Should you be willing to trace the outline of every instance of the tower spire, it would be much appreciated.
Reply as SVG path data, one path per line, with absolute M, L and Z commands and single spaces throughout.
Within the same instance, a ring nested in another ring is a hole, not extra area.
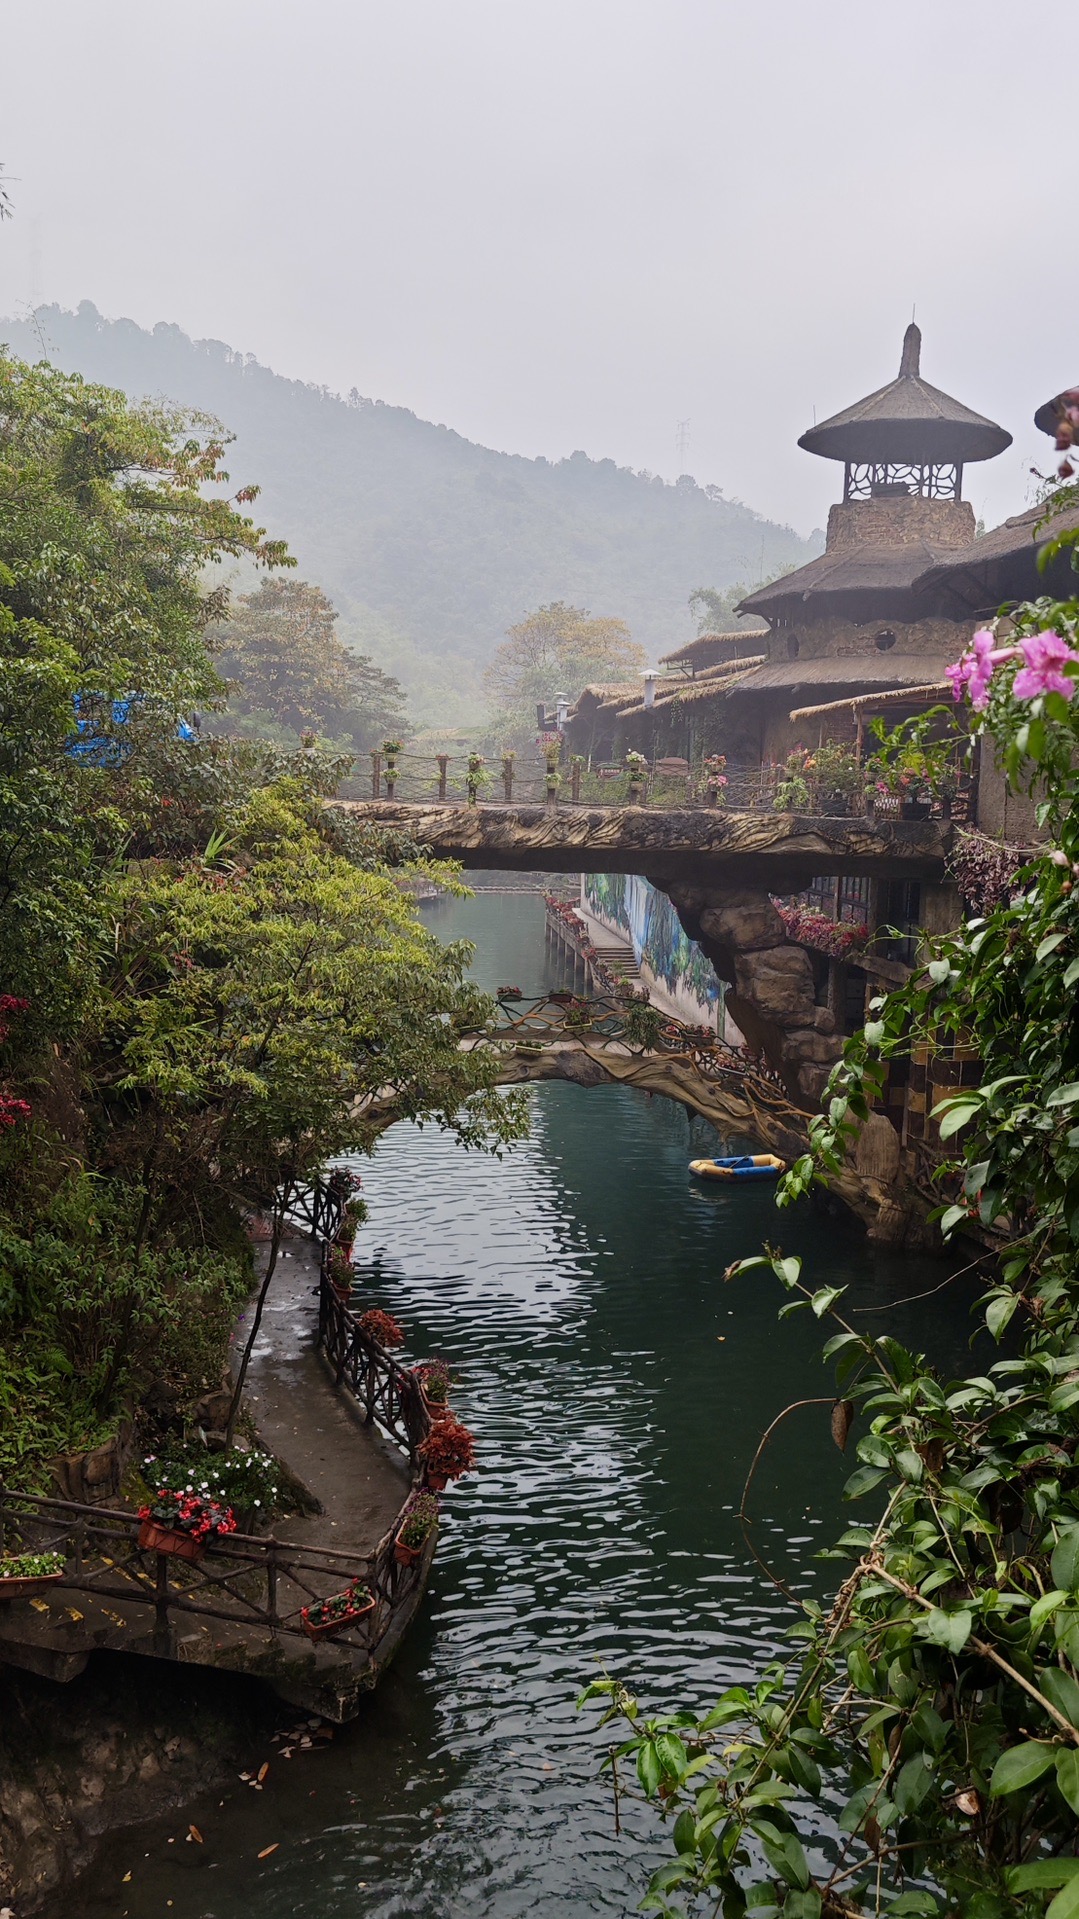
M 920 373 L 921 330 L 913 320 L 905 330 L 899 374 L 899 378 L 917 377 Z

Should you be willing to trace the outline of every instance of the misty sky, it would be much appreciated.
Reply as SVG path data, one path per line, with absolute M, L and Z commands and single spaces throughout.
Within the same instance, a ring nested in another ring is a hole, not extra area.
M 1070 231 L 1077 161 L 1067 118 L 1077 0 L 867 0 L 360 0 L 6 0 L 3 31 L 4 107 L 0 144 L 16 215 L 0 229 L 0 313 L 24 313 L 30 301 L 93 302 L 107 315 L 169 321 L 251 352 L 278 371 L 402 404 L 494 448 L 557 457 L 577 449 L 675 477 L 678 421 L 689 420 L 685 469 L 804 532 L 822 524 L 841 469 L 796 450 L 798 432 L 895 375 L 903 331 L 916 301 L 926 378 L 1009 427 L 1016 445 L 989 466 L 968 469 L 967 496 L 992 521 L 1027 503 L 1032 462 L 1051 466 L 1050 444 L 1029 424 L 1034 405 L 1079 377 L 1075 250 Z

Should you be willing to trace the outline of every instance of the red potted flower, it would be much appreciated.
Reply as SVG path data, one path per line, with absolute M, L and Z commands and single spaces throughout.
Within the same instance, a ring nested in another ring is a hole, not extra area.
M 420 1363 L 412 1370 L 420 1385 L 429 1419 L 434 1423 L 440 1422 L 452 1417 L 448 1403 L 448 1395 L 451 1383 L 451 1373 L 447 1363 L 439 1358 Z
M 318 1640 L 351 1624 L 372 1611 L 376 1604 L 375 1596 L 363 1582 L 355 1579 L 345 1590 L 301 1609 L 301 1617 L 304 1629 L 312 1640 Z
M 150 1501 L 137 1512 L 140 1523 L 138 1544 L 141 1549 L 170 1553 L 192 1561 L 201 1558 L 209 1541 L 237 1530 L 233 1509 L 190 1488 L 176 1489 L 161 1486 Z
M 404 1509 L 402 1520 L 395 1539 L 395 1558 L 398 1564 L 409 1567 L 422 1557 L 428 1540 L 437 1527 L 439 1516 L 439 1503 L 433 1492 L 420 1491 L 411 1498 Z
M 475 1452 L 473 1435 L 463 1425 L 451 1417 L 436 1424 L 417 1451 L 423 1461 L 427 1485 L 434 1493 L 443 1490 L 448 1483 L 474 1468 Z
M 398 1348 L 404 1344 L 404 1332 L 393 1316 L 379 1308 L 371 1308 L 364 1312 L 358 1320 L 358 1329 L 365 1338 L 387 1351 Z

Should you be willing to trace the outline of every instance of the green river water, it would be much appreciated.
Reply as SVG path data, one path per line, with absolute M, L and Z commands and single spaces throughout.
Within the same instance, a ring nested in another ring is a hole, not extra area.
M 633 1912 L 663 1844 L 651 1820 L 630 1809 L 616 1839 L 609 1786 L 596 1776 L 603 1746 L 574 1697 L 603 1662 L 654 1707 L 707 1701 L 779 1647 L 792 1610 L 749 1558 L 734 1514 L 760 1432 L 789 1400 L 829 1394 L 830 1376 L 817 1359 L 822 1329 L 803 1314 L 777 1321 L 781 1297 L 769 1275 L 723 1285 L 724 1266 L 769 1238 L 805 1255 L 814 1282 L 851 1285 L 848 1307 L 959 1370 L 970 1328 L 960 1287 L 879 1313 L 891 1301 L 940 1286 L 947 1270 L 932 1260 L 876 1253 L 852 1225 L 812 1206 L 777 1215 L 770 1188 L 700 1188 L 686 1173 L 692 1153 L 716 1149 L 714 1133 L 676 1106 L 620 1087 L 584 1091 L 556 1083 L 531 1090 L 532 1137 L 500 1161 L 467 1154 L 432 1129 L 394 1128 L 360 1169 L 372 1217 L 363 1244 L 365 1293 L 402 1319 L 410 1355 L 445 1354 L 460 1379 L 453 1401 L 477 1437 L 481 1470 L 451 1490 L 426 1609 L 378 1692 L 326 1749 L 273 1763 L 262 1794 L 242 1787 L 111 1845 L 76 1902 L 87 1919 L 502 1919 L 571 1919 Z M 792 1415 L 765 1456 L 751 1501 L 758 1549 L 796 1591 L 824 1590 L 835 1569 L 813 1559 L 845 1523 L 838 1492 L 850 1465 L 833 1449 L 826 1404 Z M 483 896 L 424 909 L 443 936 L 473 938 L 480 983 L 516 982 L 528 993 L 551 981 L 539 898 Z M 206 1844 L 182 1844 L 191 1817 Z

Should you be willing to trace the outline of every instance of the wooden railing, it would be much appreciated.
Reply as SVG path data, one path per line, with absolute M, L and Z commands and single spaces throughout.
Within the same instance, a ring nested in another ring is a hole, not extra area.
M 358 773 L 340 787 L 341 798 L 379 798 L 425 803 L 585 805 L 633 804 L 666 809 L 687 807 L 770 812 L 776 810 L 777 785 L 786 777 L 783 767 L 768 762 L 727 766 L 721 788 L 709 787 L 706 767 L 687 764 L 684 772 L 666 770 L 662 762 L 641 768 L 639 778 L 618 762 L 587 766 L 578 755 L 549 764 L 545 757 L 523 758 L 508 754 L 477 762 L 465 756 L 401 753 L 390 757 L 379 751 L 370 753 L 371 771 L 369 781 Z M 951 796 L 912 809 L 899 793 L 882 793 L 875 786 L 839 797 L 808 775 L 806 803 L 796 810 L 813 817 L 952 818 L 963 823 L 975 817 L 975 788 L 964 768 L 956 768 Z
M 201 1618 L 231 1625 L 240 1640 L 253 1631 L 303 1636 L 302 1610 L 360 1580 L 377 1600 L 374 1610 L 336 1633 L 355 1649 L 372 1649 L 385 1634 L 406 1592 L 410 1597 L 418 1576 L 416 1569 L 397 1566 L 393 1545 L 397 1521 L 371 1555 L 365 1556 L 238 1532 L 210 1542 L 202 1559 L 194 1562 L 138 1546 L 139 1520 L 129 1511 L 84 1505 L 0 1489 L 0 1553 L 58 1552 L 66 1559 L 62 1579 L 48 1591 L 72 1589 L 98 1601 L 153 1608 L 155 1637 L 163 1651 L 177 1616 Z
M 363 1333 L 349 1304 L 334 1291 L 328 1272 L 328 1247 L 324 1242 L 319 1293 L 319 1343 L 334 1371 L 337 1388 L 346 1387 L 359 1403 L 367 1423 L 378 1423 L 403 1449 L 415 1466 L 419 1447 L 430 1430 L 430 1422 L 416 1377 Z
M 393 1544 L 404 1515 L 404 1505 L 372 1552 L 366 1555 L 237 1532 L 208 1540 L 203 1557 L 196 1561 L 138 1546 L 140 1521 L 134 1512 L 21 1493 L 0 1486 L 0 1555 L 57 1551 L 65 1561 L 62 1578 L 47 1591 L 75 1590 L 93 1600 L 152 1608 L 155 1646 L 166 1656 L 176 1617 L 197 1617 L 232 1626 L 236 1642 L 253 1633 L 304 1635 L 302 1610 L 360 1580 L 377 1601 L 374 1610 L 335 1631 L 333 1641 L 369 1654 L 388 1633 L 398 1612 L 412 1605 L 429 1556 L 406 1568 L 397 1563 Z M 289 1213 L 316 1231 L 322 1241 L 318 1336 L 340 1387 L 347 1387 L 361 1405 L 367 1423 L 376 1422 L 403 1448 L 413 1469 L 413 1488 L 420 1478 L 419 1446 L 431 1428 L 420 1388 L 411 1373 L 361 1333 L 356 1317 L 335 1293 L 328 1277 L 328 1247 L 340 1224 L 346 1189 L 332 1177 L 298 1195 Z M 138 1617 L 129 1624 L 142 1635 L 146 1627 Z M 0 1608 L 0 1628 L 9 1615 Z

